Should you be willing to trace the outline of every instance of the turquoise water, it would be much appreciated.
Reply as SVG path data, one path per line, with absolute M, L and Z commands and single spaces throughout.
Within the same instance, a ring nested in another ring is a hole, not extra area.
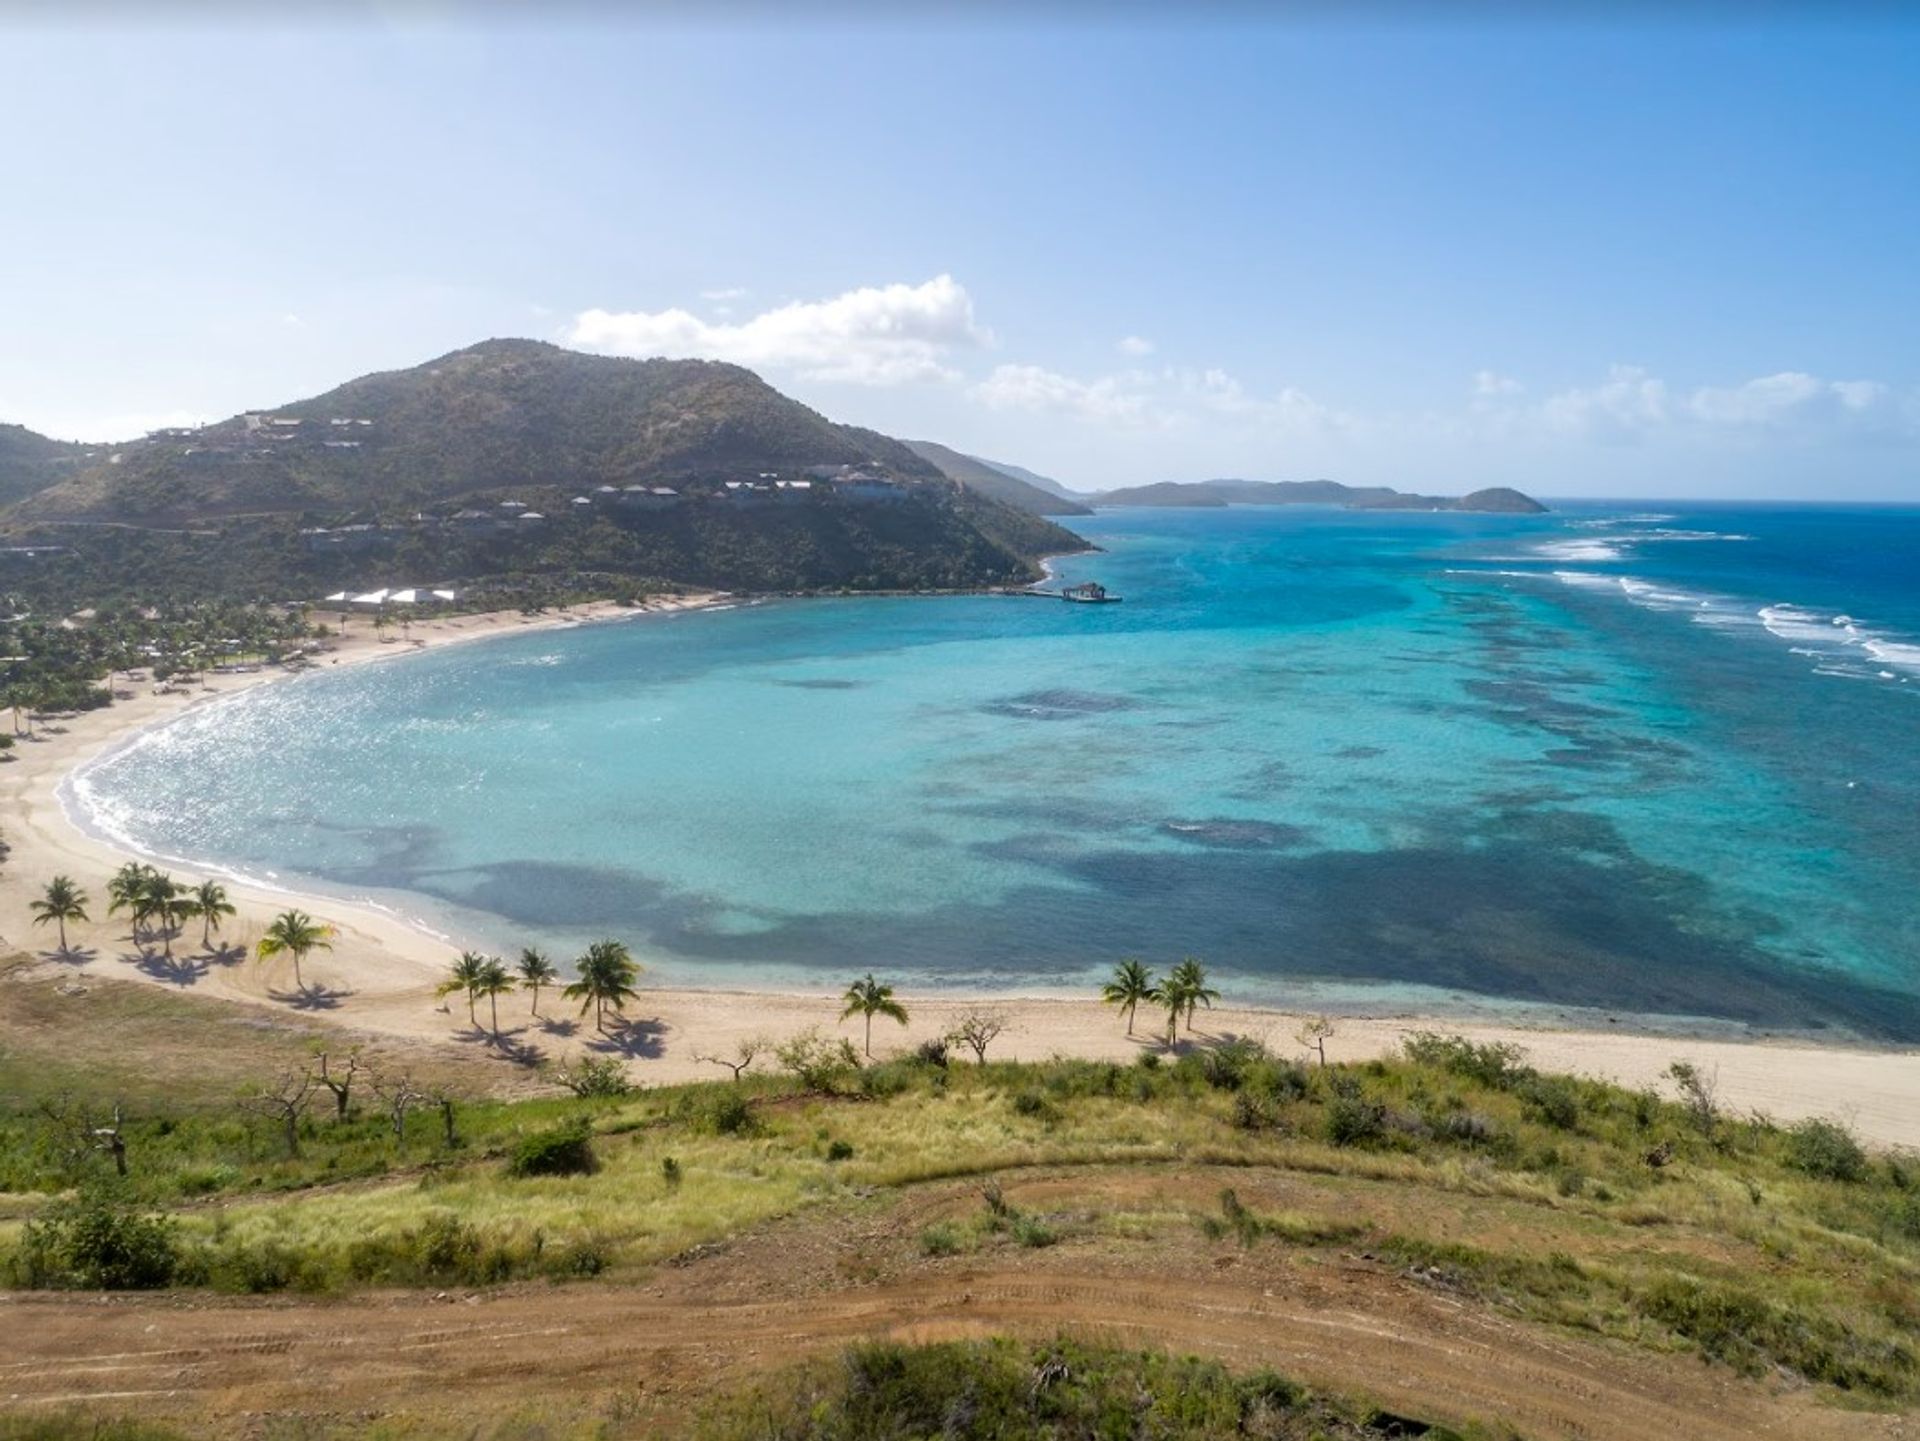
M 787 601 L 515 636 L 271 686 L 190 715 L 93 765 L 73 786 L 91 822 L 151 853 L 387 904 L 457 938 L 499 948 L 535 941 L 563 952 L 601 933 L 625 936 L 665 979 L 710 985 L 833 984 L 871 966 L 910 986 L 1077 987 L 1122 956 L 1202 956 L 1241 997 L 1355 1007 L 1540 1008 L 1920 1039 L 1920 511 L 1589 506 L 1539 518 L 1360 514 L 1301 508 L 1112 512 L 1075 523 L 1106 551 L 1062 563 L 1064 579 L 1098 578 L 1127 599 L 1103 608 L 1011 597 Z

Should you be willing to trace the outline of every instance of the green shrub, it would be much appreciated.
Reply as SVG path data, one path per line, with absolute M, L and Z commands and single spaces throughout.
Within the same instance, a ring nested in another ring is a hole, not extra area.
M 1328 1102 L 1323 1115 L 1323 1132 L 1326 1139 L 1336 1146 L 1358 1146 L 1374 1144 L 1384 1137 L 1386 1129 L 1386 1108 L 1357 1094 L 1337 1094 Z
M 1052 1246 L 1060 1239 L 1057 1231 L 1047 1223 L 1039 1218 L 1023 1214 L 1016 1214 L 1012 1219 L 1010 1229 L 1013 1239 L 1023 1247 L 1038 1249 Z
M 1569 1131 L 1577 1129 L 1580 1113 L 1580 1102 L 1577 1084 L 1569 1077 L 1533 1075 L 1519 1081 L 1515 1088 L 1525 1101 L 1534 1117 L 1543 1124 L 1556 1129 Z
M 1798 1124 L 1788 1133 L 1786 1159 L 1790 1166 L 1811 1176 L 1845 1182 L 1856 1182 L 1864 1179 L 1868 1171 L 1867 1155 L 1849 1130 L 1837 1123 L 1820 1119 L 1809 1119 Z
M 914 1083 L 917 1062 L 895 1061 L 863 1069 L 860 1074 L 860 1089 L 863 1094 L 876 1099 L 885 1099 L 899 1095 L 909 1090 Z
M 1316 1398 L 1269 1370 L 1238 1378 L 1217 1362 L 1157 1351 L 1129 1352 L 1062 1337 L 1048 1343 L 999 1339 L 914 1346 L 884 1341 L 859 1345 L 837 1357 L 812 1361 L 722 1401 L 703 1420 L 698 1432 L 717 1441 L 767 1441 L 771 1438 L 990 1437 L 997 1441 L 1060 1441 L 1064 1438 L 1152 1437 L 1157 1441 L 1333 1436 L 1352 1438 L 1450 1434 L 1414 1421 L 1384 1418 L 1378 1423 Z
M 721 1135 L 743 1135 L 752 1133 L 757 1125 L 755 1114 L 749 1100 L 737 1091 L 729 1089 L 716 1096 L 707 1114 L 707 1122 L 715 1133 Z
M 671 1156 L 664 1156 L 661 1162 L 661 1170 L 663 1179 L 669 1187 L 677 1187 L 683 1178 L 682 1167 L 676 1158 Z
M 843 1139 L 836 1138 L 829 1145 L 826 1153 L 828 1162 L 839 1162 L 852 1158 L 855 1153 L 855 1149 L 851 1143 Z
M 588 1056 L 571 1066 L 556 1071 L 557 1078 L 577 1096 L 590 1099 L 617 1098 L 632 1094 L 636 1089 L 620 1062 L 610 1057 Z
M 112 1290 L 156 1289 L 172 1282 L 179 1258 L 172 1222 L 163 1216 L 148 1214 L 130 1202 L 105 1190 L 87 1190 L 68 1200 L 53 1203 L 23 1229 L 15 1262 L 19 1283 L 30 1288 L 74 1288 Z
M 1402 1047 L 1408 1060 L 1452 1072 L 1494 1089 L 1508 1089 L 1533 1072 L 1521 1063 L 1525 1052 L 1518 1046 L 1508 1043 L 1475 1044 L 1460 1036 L 1444 1036 L 1431 1032 L 1418 1032 L 1406 1038 Z
M 1908 1395 L 1915 1381 L 1916 1357 L 1908 1344 L 1864 1338 L 1834 1318 L 1775 1303 L 1737 1285 L 1704 1283 L 1681 1274 L 1659 1277 L 1635 1299 L 1642 1313 L 1697 1343 L 1703 1353 L 1749 1375 L 1762 1375 L 1773 1365 L 1785 1367 L 1812 1381 L 1891 1396 Z
M 590 1129 L 583 1120 L 531 1134 L 521 1139 L 515 1147 L 508 1165 L 508 1174 L 518 1177 L 561 1176 L 590 1174 L 598 1169 L 598 1161 L 592 1145 Z
M 1056 1109 L 1044 1094 L 1038 1090 L 1026 1089 L 1016 1094 L 1013 1100 L 1014 1111 L 1023 1116 L 1051 1120 L 1057 1115 Z
M 949 1223 L 938 1223 L 924 1228 L 920 1237 L 920 1248 L 923 1254 L 932 1257 L 941 1257 L 959 1254 L 964 1248 L 964 1240 L 958 1228 Z

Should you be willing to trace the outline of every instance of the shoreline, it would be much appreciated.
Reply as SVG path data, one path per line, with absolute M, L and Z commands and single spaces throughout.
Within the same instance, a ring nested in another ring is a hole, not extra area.
M 182 714 L 337 664 L 366 664 L 501 635 L 679 613 L 734 599 L 714 593 L 637 609 L 600 602 L 537 618 L 500 611 L 414 623 L 412 641 L 375 640 L 371 626 L 335 639 L 319 667 L 211 676 L 189 696 L 142 693 L 45 728 L 0 767 L 0 828 L 13 850 L 0 873 L 0 937 L 54 971 L 154 985 L 229 1003 L 286 1012 L 360 1031 L 497 1056 L 507 1074 L 522 1075 L 530 1055 L 562 1060 L 589 1046 L 622 1057 L 643 1084 L 725 1076 L 707 1057 L 727 1054 L 751 1036 L 783 1038 L 809 1026 L 859 1040 L 856 1023 L 840 1024 L 834 990 L 644 987 L 620 1044 L 600 1041 L 587 1026 L 552 1019 L 570 1008 L 551 990 L 542 997 L 548 1020 L 535 1021 L 518 993 L 502 1004 L 503 1047 L 468 1026 L 458 1006 L 432 994 L 459 947 L 420 920 L 370 900 L 331 896 L 175 860 L 170 865 L 221 876 L 237 909 L 211 955 L 201 950 L 193 922 L 182 928 L 170 967 L 132 945 L 123 922 L 104 918 L 106 878 L 131 855 L 128 846 L 95 830 L 69 808 L 69 784 L 78 771 Z M 1661 1018 L 1628 1016 L 1605 1028 L 1524 1018 L 1489 1020 L 1426 1011 L 1342 1013 L 1336 1009 L 1332 1059 L 1367 1059 L 1395 1049 L 1413 1031 L 1428 1030 L 1520 1045 L 1541 1068 L 1600 1076 L 1634 1086 L 1657 1085 L 1667 1065 L 1681 1058 L 1718 1070 L 1725 1103 L 1789 1121 L 1817 1115 L 1842 1120 L 1876 1145 L 1920 1146 L 1920 1052 L 1798 1037 L 1722 1037 L 1675 1022 L 1676 1030 L 1657 1029 Z M 876 1056 L 941 1035 L 966 1009 L 993 1009 L 1008 1021 L 992 1057 L 1035 1060 L 1056 1054 L 1120 1061 L 1157 1046 L 1161 1029 L 1146 1016 L 1132 1039 L 1112 1009 L 1089 997 L 1066 994 L 917 993 L 908 988 L 911 1025 L 875 1032 Z M 308 997 L 292 996 L 285 967 L 246 960 L 270 916 L 295 904 L 336 925 L 335 949 L 308 958 Z M 1303 1051 L 1293 1035 L 1309 1011 L 1225 1002 L 1199 1017 L 1198 1038 L 1249 1035 L 1288 1055 Z M 46 929 L 31 927 L 28 905 L 53 874 L 70 874 L 89 895 L 94 921 L 70 929 L 73 955 L 62 959 Z

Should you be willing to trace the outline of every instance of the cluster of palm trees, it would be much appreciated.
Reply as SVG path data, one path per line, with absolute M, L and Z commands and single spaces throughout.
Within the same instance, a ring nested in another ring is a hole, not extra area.
M 183 884 L 167 873 L 144 863 L 128 862 L 108 882 L 109 915 L 128 912 L 136 942 L 143 942 L 157 933 L 169 958 L 174 938 L 185 921 L 198 917 L 203 921 L 202 947 L 211 947 L 213 934 L 221 929 L 223 921 L 237 913 L 223 885 L 211 878 L 196 885 Z M 89 922 L 89 896 L 70 876 L 56 875 L 45 885 L 41 897 L 31 904 L 35 925 L 57 924 L 61 954 L 69 952 L 67 925 Z
M 1210 1009 L 1220 993 L 1209 985 L 1205 965 L 1196 958 L 1188 956 L 1175 965 L 1163 982 L 1142 961 L 1135 959 L 1123 959 L 1116 967 L 1112 978 L 1102 988 L 1102 1000 L 1117 1006 L 1127 1018 L 1127 1034 L 1133 1035 L 1136 1011 L 1141 1004 L 1164 1007 L 1168 1015 L 1168 1045 L 1176 1040 L 1183 1015 L 1190 1033 L 1196 1008 L 1203 1005 Z
M 532 1013 L 537 1017 L 540 989 L 557 984 L 561 976 L 552 962 L 539 948 L 524 948 L 511 970 L 502 958 L 464 951 L 435 992 L 442 997 L 461 993 L 467 1000 L 470 1020 L 478 1030 L 477 1001 L 489 1000 L 492 1038 L 499 1041 L 498 997 L 521 988 L 530 992 Z M 565 998 L 579 1001 L 582 1016 L 590 1008 L 595 1011 L 597 1029 L 605 1034 L 607 1011 L 623 1012 L 625 1004 L 638 994 L 637 983 L 642 969 L 622 942 L 609 939 L 593 943 L 575 963 L 577 980 L 561 989 Z

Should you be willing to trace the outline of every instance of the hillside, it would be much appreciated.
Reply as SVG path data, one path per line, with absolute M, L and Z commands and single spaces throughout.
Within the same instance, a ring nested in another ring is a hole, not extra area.
M 1057 480 L 1037 473 L 1025 467 L 1010 463 L 976 456 L 968 456 L 967 458 L 1013 477 L 1056 497 L 1080 503 L 1085 499 L 1084 495 L 1071 490 Z
M 1402 493 L 1387 487 L 1353 487 L 1327 480 L 1303 482 L 1266 482 L 1229 478 L 1195 482 L 1162 482 L 1110 491 L 1089 498 L 1095 506 L 1214 507 L 1229 505 L 1281 505 L 1304 504 L 1338 505 L 1346 508 L 1497 513 L 1544 513 L 1547 508 L 1521 492 L 1506 488 L 1485 489 L 1457 498 Z
M 602 484 L 711 482 L 820 465 L 870 466 L 906 480 L 939 480 L 940 472 L 902 444 L 867 430 L 832 423 L 740 367 L 704 361 L 618 359 L 582 354 L 532 340 L 490 340 L 412 368 L 368 375 L 315 397 L 186 432 L 164 433 L 130 445 L 32 499 L 20 513 L 36 518 L 178 521 L 234 514 L 416 507 L 495 489 L 547 484 L 580 491 Z
M 563 582 L 563 588 L 603 589 L 607 576 L 650 585 L 699 585 L 741 590 L 973 588 L 1034 580 L 1037 557 L 1087 548 L 1040 513 L 1060 505 L 1010 477 L 962 485 L 898 440 L 830 421 L 738 367 L 699 361 L 637 361 L 584 355 L 541 342 L 495 339 L 410 369 L 367 375 L 317 397 L 192 430 L 162 432 L 106 453 L 13 506 L 4 517 L 15 543 L 62 547 L 60 566 L 0 566 L 0 581 L 49 603 L 86 604 L 102 598 L 280 598 L 401 584 Z
M 1089 507 L 1034 484 L 996 466 L 930 441 L 906 441 L 906 445 L 924 460 L 933 465 L 950 479 L 967 489 L 1036 515 L 1083 515 L 1092 513 Z
M 43 490 L 71 474 L 81 464 L 87 448 L 79 444 L 56 441 L 16 424 L 0 424 L 0 506 L 7 505 Z

